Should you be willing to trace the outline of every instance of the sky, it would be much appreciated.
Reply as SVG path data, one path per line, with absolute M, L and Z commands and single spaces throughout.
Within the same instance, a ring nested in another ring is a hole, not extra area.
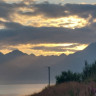
M 30 54 L 35 54 L 36 56 L 43 55 L 45 56 L 50 55 L 59 55 L 64 53 L 64 54 L 68 55 L 78 51 L 82 50 L 87 47 L 90 43 L 95 42 L 96 42 L 96 5 L 95 0 L 0 0 L 0 52 L 1 52 L 5 54 L 12 51 L 17 49 L 25 53 Z

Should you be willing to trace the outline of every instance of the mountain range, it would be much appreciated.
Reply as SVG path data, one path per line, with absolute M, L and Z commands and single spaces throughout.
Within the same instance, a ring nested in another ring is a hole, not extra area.
M 51 82 L 54 82 L 55 80 L 55 76 L 59 74 L 63 71 L 70 70 L 74 72 L 81 72 L 83 69 L 85 60 L 86 62 L 87 60 L 89 64 L 93 63 L 96 59 L 96 43 L 93 43 L 88 46 L 88 47 L 81 51 L 79 51 L 73 54 L 67 56 L 64 54 L 63 54 L 59 56 L 36 56 L 33 54 L 29 55 L 18 50 L 15 50 L 9 53 L 4 55 L 5 54 L 0 53 L 0 84 L 4 84 L 15 83 L 15 84 L 20 83 L 47 83 L 48 81 L 48 71 L 47 67 L 50 66 L 51 66 Z

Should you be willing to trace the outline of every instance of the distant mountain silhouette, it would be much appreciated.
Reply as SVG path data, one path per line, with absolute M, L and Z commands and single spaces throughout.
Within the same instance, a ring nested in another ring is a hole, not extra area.
M 0 56 L 4 56 L 4 54 L 0 52 Z
M 18 56 L 27 55 L 27 54 L 22 52 L 18 50 L 13 50 L 13 51 L 5 55 L 8 56 Z
M 79 51 L 75 53 L 68 56 L 64 55 L 66 54 L 62 54 L 59 56 L 35 56 L 34 54 L 28 55 L 27 54 L 22 52 L 18 50 L 15 50 L 5 55 L 4 56 L 1 52 L 0 55 L 0 81 L 1 85 L 3 81 L 4 85 L 6 83 L 44 83 L 48 82 L 48 72 L 47 67 L 50 66 L 51 66 L 51 81 L 55 80 L 55 76 L 62 72 L 63 71 L 70 69 L 70 70 L 78 72 L 81 72 L 84 66 L 85 59 L 86 60 L 90 63 L 96 61 L 96 43 L 93 43 L 88 46 L 88 47 L 81 51 Z
M 73 71 L 74 73 L 74 71 L 77 72 L 81 72 L 83 69 L 85 61 L 87 60 L 89 64 L 93 63 L 96 59 L 96 43 L 93 43 L 88 46 L 88 47 L 81 51 L 79 51 L 66 57 L 65 59 L 59 62 L 59 64 L 55 64 L 57 65 L 53 66 L 54 68 L 55 71 L 56 69 L 56 73 L 58 69 L 59 73 L 61 71 L 69 70 L 69 69 Z
M 96 52 L 96 43 L 91 43 L 93 44 L 90 44 L 87 48 L 82 51 L 84 54 L 88 54 L 91 55 L 96 56 L 96 54 L 93 52 Z

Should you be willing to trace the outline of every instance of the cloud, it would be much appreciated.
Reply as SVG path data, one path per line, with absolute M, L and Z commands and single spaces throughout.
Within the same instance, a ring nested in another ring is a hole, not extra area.
M 12 3 L 0 2 L 0 24 L 1 28 L 0 33 L 0 44 L 1 46 L 6 45 L 10 45 L 27 44 L 31 44 L 50 43 L 71 43 L 88 44 L 96 41 L 96 34 L 95 30 L 96 30 L 95 26 L 96 24 L 95 19 L 96 17 L 95 13 L 96 5 L 86 4 L 64 4 L 66 5 L 48 3 L 48 2 L 41 3 L 37 3 L 32 0 L 30 4 L 30 0 L 27 1 L 25 0 L 17 3 Z M 44 48 L 44 50 L 54 50 L 52 49 Z M 71 28 L 69 27 L 74 28 L 75 25 L 75 29 L 68 29 Z M 4 27 L 2 30 L 2 26 Z M 64 27 L 66 26 L 67 28 Z
M 17 29 L 23 27 L 21 24 L 13 22 L 6 22 L 0 21 L 0 25 L 1 25 L 8 29 Z
M 82 28 L 73 29 L 63 28 L 47 27 L 43 27 L 39 28 L 33 27 L 23 26 L 19 28 L 18 25 L 19 24 L 15 24 L 12 26 L 17 28 L 10 29 L 6 29 L 0 30 L 0 42 L 2 42 L 6 44 L 22 44 L 29 43 L 33 44 L 42 43 L 64 43 L 68 42 L 73 43 L 86 43 L 95 42 L 96 40 L 95 36 L 96 36 L 95 28 L 94 28 L 91 26 L 86 27 Z M 7 27 L 9 26 L 10 28 L 10 23 L 8 26 L 6 23 Z M 17 26 L 14 26 L 15 25 Z
M 64 46 L 64 44 L 60 44 L 59 46 L 53 46 L 52 48 L 51 44 L 48 48 L 47 44 L 44 46 L 36 46 L 30 49 L 38 50 L 42 50 L 47 52 L 47 51 L 51 52 L 49 51 L 53 52 L 52 51 L 56 52 L 60 52 L 64 53 L 65 52 L 66 54 L 66 51 L 76 52 L 78 50 L 77 47 L 79 47 L 79 49 L 81 45 L 82 49 L 83 49 L 88 45 L 85 45 L 77 43 L 73 43 L 67 46 Z M 65 43 L 65 45 L 66 45 L 66 44 Z M 85 47 L 82 47 L 83 46 Z
M 13 15 L 17 13 L 17 9 L 21 8 L 19 7 L 24 7 L 26 5 L 22 3 L 17 4 L 15 3 L 11 4 L 4 2 L 0 2 L 0 17 L 1 17 L 9 21 L 11 21 L 13 19 L 10 17 L 15 16 Z
M 17 0 L 13 3 L 8 0 L 5 1 L 1 0 L 0 3 L 0 53 L 2 49 L 3 53 L 4 51 L 8 52 L 15 49 L 21 49 L 21 51 L 32 53 L 32 52 L 36 55 L 52 55 L 54 54 L 59 55 L 65 52 L 66 52 L 66 50 L 74 52 L 77 51 L 75 48 L 79 46 L 78 50 L 82 50 L 80 48 L 80 46 L 85 47 L 81 44 L 88 44 L 94 42 L 96 42 L 96 5 L 88 4 L 64 4 L 66 5 L 60 4 L 54 4 L 46 2 L 40 3 L 38 3 L 33 0 L 25 0 L 18 2 L 16 2 Z M 32 59 L 31 57 L 27 56 L 28 57 L 23 57 L 17 58 L 14 60 L 10 61 L 0 67 L 1 72 L 0 73 L 1 79 L 5 79 L 6 81 L 6 78 L 12 79 L 21 78 L 23 73 L 23 79 L 28 77 L 28 78 L 32 76 L 32 75 L 33 74 L 38 81 L 38 76 L 39 70 L 36 76 L 34 74 L 31 68 L 36 71 L 34 67 L 36 63 L 38 67 L 37 69 L 42 65 L 38 66 L 39 64 L 40 63 L 44 65 L 41 66 L 45 66 L 44 64 L 48 64 L 44 62 L 50 61 L 50 59 L 45 60 L 45 57 L 41 56 L 40 58 L 43 57 L 43 59 L 38 60 L 39 58 Z M 73 45 L 67 46 L 47 46 L 47 44 L 61 44 L 68 43 L 73 43 Z M 56 57 L 55 60 L 52 61 L 50 65 L 54 62 L 54 65 L 57 61 Z M 45 44 L 45 46 L 39 45 L 41 46 L 35 46 L 39 44 Z M 69 29 L 71 25 L 74 29 Z M 40 72 L 45 74 L 44 71 Z M 25 70 L 27 66 L 28 70 Z M 28 72 L 28 74 L 25 74 L 26 72 Z M 4 73 L 2 76 L 2 72 Z M 33 73 L 29 74 L 30 72 Z M 75 28 L 73 26 L 74 24 Z M 67 28 L 64 27 L 67 26 Z M 6 73 L 9 72 L 8 74 Z
M 51 4 L 47 2 L 43 3 L 30 5 L 34 7 L 31 8 L 34 8 L 34 12 L 26 12 L 24 13 L 25 15 L 40 15 L 41 14 L 45 16 L 46 17 L 53 18 L 64 17 L 72 15 L 76 15 L 81 17 L 84 18 L 88 18 L 90 14 L 93 18 L 96 18 L 95 12 L 96 8 L 96 7 L 95 3 L 94 5 L 88 4 L 67 4 L 63 5 L 59 4 Z M 23 13 L 21 12 L 22 15 Z
M 39 47 L 35 47 L 31 49 L 38 50 L 49 51 L 62 52 L 66 51 L 66 49 L 62 49 L 65 47 L 61 46 L 63 47 L 46 47 L 43 46 Z
M 94 4 L 95 5 L 87 4 L 67 4 L 63 5 L 59 4 L 54 4 L 46 2 L 40 3 L 34 3 L 34 0 L 25 0 L 23 1 L 22 1 L 18 3 L 12 3 L 0 2 L 0 17 L 2 17 L 6 19 L 11 19 L 12 21 L 13 17 L 13 16 L 17 15 L 18 13 L 18 15 L 29 16 L 38 16 L 42 15 L 45 18 L 57 18 L 69 16 L 76 15 L 78 16 L 86 19 L 87 18 L 88 18 L 91 14 L 92 18 L 96 18 L 95 9 L 96 11 L 96 5 Z M 23 9 L 30 9 L 30 11 L 25 11 L 20 9 L 22 8 Z
M 91 23 L 92 23 L 95 18 L 95 10 L 96 5 L 82 4 L 67 4 L 63 5 L 59 4 L 52 4 L 47 2 L 41 3 L 34 3 L 34 1 L 32 0 L 33 1 L 27 0 L 29 1 L 24 0 L 24 1 L 17 3 L 11 3 L 1 2 L 0 5 L 0 14 L 1 12 L 0 17 L 5 20 L 7 21 L 5 22 L 12 22 L 19 23 L 25 26 L 43 27 L 45 26 L 50 27 L 62 27 L 75 28 L 79 28 L 84 27 Z M 31 2 L 33 3 L 30 3 Z M 81 13 L 83 14 L 80 14 Z
M 37 3 L 33 0 L 29 1 L 31 0 L 26 0 L 22 1 L 18 3 L 12 3 L 0 2 L 0 17 L 5 20 L 7 21 L 5 22 L 12 22 L 19 23 L 25 26 L 43 27 L 45 26 L 50 27 L 62 27 L 75 28 L 79 28 L 84 27 L 91 23 L 93 23 L 93 22 L 96 17 L 95 18 L 96 14 L 95 13 L 96 5 L 86 4 L 67 4 L 63 5 L 59 4 L 54 4 L 46 2 L 41 3 Z

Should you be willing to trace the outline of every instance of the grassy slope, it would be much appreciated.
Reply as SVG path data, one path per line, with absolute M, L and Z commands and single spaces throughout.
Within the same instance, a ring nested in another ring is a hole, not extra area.
M 93 96 L 95 95 L 90 95 L 90 91 L 91 92 L 89 88 L 95 88 L 96 87 L 96 83 L 93 82 L 85 84 L 85 83 L 70 82 L 66 83 L 65 83 L 53 86 L 45 88 L 42 92 L 35 94 L 29 96 Z

